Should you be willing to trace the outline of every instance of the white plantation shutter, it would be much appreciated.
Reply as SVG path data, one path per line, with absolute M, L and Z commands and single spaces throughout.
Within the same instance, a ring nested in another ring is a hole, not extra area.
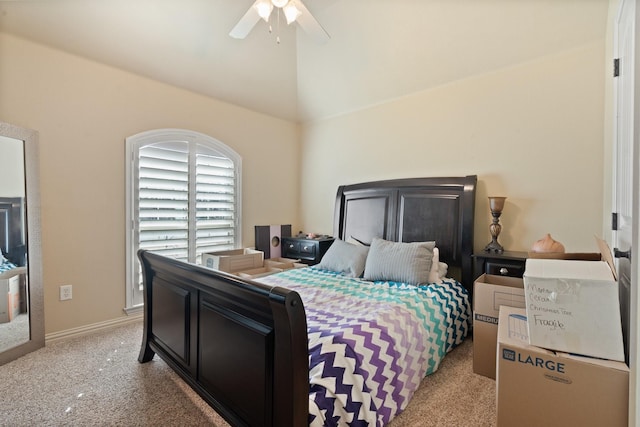
M 181 143 L 161 143 L 140 147 L 139 151 L 138 168 L 139 175 L 138 182 L 138 248 L 150 250 L 166 256 L 188 261 L 189 245 L 189 147 L 187 142 Z
M 131 166 L 127 177 L 128 185 L 128 223 L 132 226 L 127 235 L 127 272 L 128 282 L 127 307 L 133 307 L 142 303 L 142 277 L 137 255 L 138 249 L 145 249 L 170 257 L 193 263 L 201 263 L 201 253 L 237 248 L 240 243 L 239 227 L 240 205 L 240 158 L 235 152 L 215 139 L 194 132 L 175 130 L 162 130 L 142 133 L 127 139 L 128 150 L 131 154 Z
M 196 204 L 195 211 L 196 229 L 194 246 L 196 262 L 201 263 L 201 253 L 235 248 L 236 220 L 236 191 L 235 168 L 233 161 L 199 145 L 196 154 L 195 200 Z

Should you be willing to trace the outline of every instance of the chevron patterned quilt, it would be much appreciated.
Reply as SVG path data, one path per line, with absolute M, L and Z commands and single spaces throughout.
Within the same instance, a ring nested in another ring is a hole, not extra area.
M 16 266 L 16 265 L 8 261 L 7 261 L 0 264 L 0 273 L 11 270 L 17 267 Z M 1 256 L 1 252 L 0 254 Z
M 405 409 L 423 377 L 436 371 L 443 357 L 466 337 L 471 322 L 471 311 L 467 291 L 457 281 L 448 279 L 439 283 L 419 287 L 393 282 L 370 282 L 312 268 L 290 270 L 259 279 L 264 283 L 297 291 L 303 300 L 307 317 L 310 367 L 309 426 L 383 426 Z

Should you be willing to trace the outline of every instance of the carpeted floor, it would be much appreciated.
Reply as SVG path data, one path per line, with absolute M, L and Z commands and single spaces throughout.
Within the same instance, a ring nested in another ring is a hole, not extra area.
M 445 426 L 486 427 L 496 426 L 495 389 L 495 380 L 473 373 L 472 365 L 473 351 L 473 343 L 470 338 L 447 355 L 436 372 L 422 380 L 421 384 L 405 411 L 399 415 L 390 423 L 390 427 L 441 427 Z
M 139 364 L 137 358 L 142 335 L 142 324 L 138 322 L 90 335 L 51 343 L 44 348 L 0 367 L 0 426 L 209 426 L 224 427 L 229 425 L 157 357 L 151 363 Z M 495 422 L 495 381 L 472 373 L 472 341 L 467 340 L 447 356 L 436 373 L 424 379 L 406 411 L 391 422 L 390 427 L 417 426 L 493 426 Z

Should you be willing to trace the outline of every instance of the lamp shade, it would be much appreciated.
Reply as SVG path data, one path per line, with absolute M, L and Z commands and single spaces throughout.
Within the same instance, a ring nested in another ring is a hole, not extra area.
M 489 199 L 490 209 L 492 211 L 500 212 L 503 210 L 506 198 L 506 197 L 489 196 L 488 199 Z

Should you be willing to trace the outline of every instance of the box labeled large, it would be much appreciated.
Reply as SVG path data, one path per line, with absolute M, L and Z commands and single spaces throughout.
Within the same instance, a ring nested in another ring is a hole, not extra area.
M 209 268 L 231 273 L 243 270 L 249 270 L 263 267 L 264 252 L 246 248 L 244 249 L 239 249 L 206 253 L 202 253 L 202 264 Z
M 498 326 L 499 309 L 502 305 L 524 308 L 525 302 L 523 283 L 521 278 L 483 274 L 474 283 L 473 302 L 474 306 L 473 327 L 473 371 L 478 374 L 495 379 L 496 367 L 496 350 Z
M 526 310 L 503 306 L 500 310 L 498 333 L 496 390 L 498 427 L 557 426 L 598 426 L 619 427 L 627 426 L 628 419 L 629 381 L 629 369 L 625 363 L 573 355 L 567 353 L 555 352 L 528 344 Z
M 610 265 L 604 261 L 589 261 L 542 259 L 527 259 L 525 267 L 524 281 L 529 340 L 530 344 L 550 349 L 613 360 L 624 361 L 624 352 L 620 312 L 618 284 Z

